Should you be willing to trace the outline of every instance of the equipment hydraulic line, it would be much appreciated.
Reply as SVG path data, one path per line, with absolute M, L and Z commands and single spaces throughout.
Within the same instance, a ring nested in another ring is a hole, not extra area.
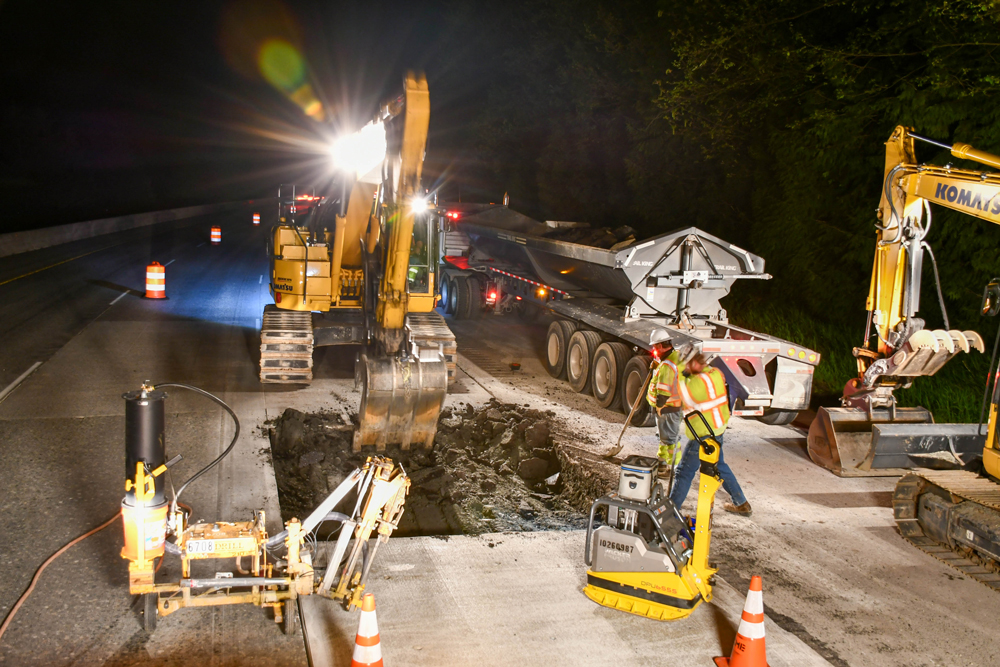
M 220 399 L 196 387 L 174 383 L 144 384 L 138 391 L 126 392 L 126 495 L 121 506 L 125 541 L 121 556 L 129 561 L 129 593 L 143 596 L 145 629 L 154 631 L 157 617 L 170 614 L 182 608 L 245 603 L 274 608 L 275 619 L 289 633 L 298 628 L 297 597 L 316 593 L 342 602 L 348 610 L 360 605 L 378 545 L 389 538 L 401 518 L 410 481 L 401 467 L 384 457 L 369 457 L 363 467 L 355 470 L 303 521 L 293 518 L 285 522 L 285 530 L 271 537 L 266 532 L 264 511 L 255 511 L 250 521 L 188 523 L 192 511 L 178 499 L 187 487 L 231 453 L 239 437 L 240 425 L 234 411 Z M 165 486 L 171 468 L 183 457 L 165 458 L 165 387 L 189 389 L 221 405 L 233 420 L 235 432 L 231 442 L 220 455 L 185 482 L 168 501 Z M 315 533 L 323 522 L 340 522 L 339 535 L 324 571 L 316 564 Z M 174 582 L 156 583 L 155 576 L 166 553 L 180 557 L 181 577 Z M 202 561 L 233 559 L 236 573 L 212 571 L 210 577 Z M 345 514 L 334 510 L 354 491 L 357 498 L 352 513 Z

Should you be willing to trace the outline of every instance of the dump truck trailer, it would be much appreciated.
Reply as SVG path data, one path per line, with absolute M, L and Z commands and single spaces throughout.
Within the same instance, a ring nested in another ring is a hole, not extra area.
M 722 370 L 728 381 L 733 414 L 755 417 L 772 424 L 787 424 L 809 406 L 814 370 L 820 361 L 820 354 L 799 344 L 734 326 L 720 302 L 739 279 L 768 279 L 762 258 L 692 226 L 640 241 L 628 238 L 606 249 L 559 239 L 574 223 L 539 222 L 502 205 L 441 204 L 441 303 L 446 313 L 457 319 L 513 314 L 532 319 L 547 309 L 555 316 L 544 341 L 545 363 L 551 376 L 566 379 L 577 392 L 592 394 L 604 408 L 629 410 L 644 387 L 651 360 L 650 334 L 657 328 L 667 329 L 675 346 L 691 343 L 714 359 L 711 363 Z M 633 424 L 651 424 L 653 415 L 643 400 L 633 415 Z

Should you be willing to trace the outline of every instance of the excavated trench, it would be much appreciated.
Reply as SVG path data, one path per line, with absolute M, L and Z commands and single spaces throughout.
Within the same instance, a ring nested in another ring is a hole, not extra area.
M 390 447 L 383 453 L 404 467 L 412 483 L 397 536 L 468 534 L 473 535 L 492 532 L 554 530 L 584 527 L 591 500 L 607 491 L 616 479 L 613 467 L 586 460 L 556 432 L 554 414 L 494 400 L 477 408 L 470 404 L 442 412 L 434 445 L 431 450 Z M 375 451 L 351 452 L 354 425 L 350 416 L 335 412 L 308 414 L 289 408 L 277 419 L 267 424 L 283 520 L 304 517 Z

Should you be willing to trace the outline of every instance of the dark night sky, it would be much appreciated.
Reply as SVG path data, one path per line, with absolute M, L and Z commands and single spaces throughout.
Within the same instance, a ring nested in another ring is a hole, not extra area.
M 261 0 L 144 3 L 116 0 L 95 3 L 9 0 L 0 4 L 0 192 L 6 207 L 0 215 L 0 233 L 139 211 L 267 195 L 281 182 L 307 182 L 328 179 L 329 167 L 322 148 L 338 127 L 357 128 L 383 96 L 396 92 L 406 68 L 426 70 L 431 88 L 432 121 L 427 183 L 468 149 L 468 127 L 484 96 L 488 65 L 475 77 L 478 57 L 461 39 L 455 8 L 446 2 L 428 3 L 383 2 L 350 3 Z M 302 55 L 305 78 L 331 115 L 318 123 L 262 76 L 258 56 L 267 40 L 280 39 Z

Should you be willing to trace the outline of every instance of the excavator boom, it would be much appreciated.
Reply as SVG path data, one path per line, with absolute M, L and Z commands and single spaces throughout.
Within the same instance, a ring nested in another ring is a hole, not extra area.
M 944 329 L 927 329 L 919 314 L 924 256 L 936 261 L 926 239 L 931 227 L 931 202 L 1000 225 L 1000 174 L 918 164 L 915 152 L 915 140 L 926 141 L 950 150 L 954 156 L 992 166 L 1000 165 L 1000 158 L 962 143 L 950 146 L 928 140 L 899 125 L 887 142 L 883 188 L 876 222 L 877 240 L 867 304 L 869 318 L 863 345 L 854 349 L 859 375 L 845 385 L 841 408 L 820 408 L 808 436 L 810 458 L 840 475 L 899 474 L 901 468 L 964 468 L 983 451 L 984 437 L 975 425 L 934 424 L 932 415 L 925 408 L 896 408 L 895 390 L 908 387 L 916 377 L 933 375 L 958 354 L 985 350 L 984 341 L 977 332 L 950 329 L 943 302 Z

